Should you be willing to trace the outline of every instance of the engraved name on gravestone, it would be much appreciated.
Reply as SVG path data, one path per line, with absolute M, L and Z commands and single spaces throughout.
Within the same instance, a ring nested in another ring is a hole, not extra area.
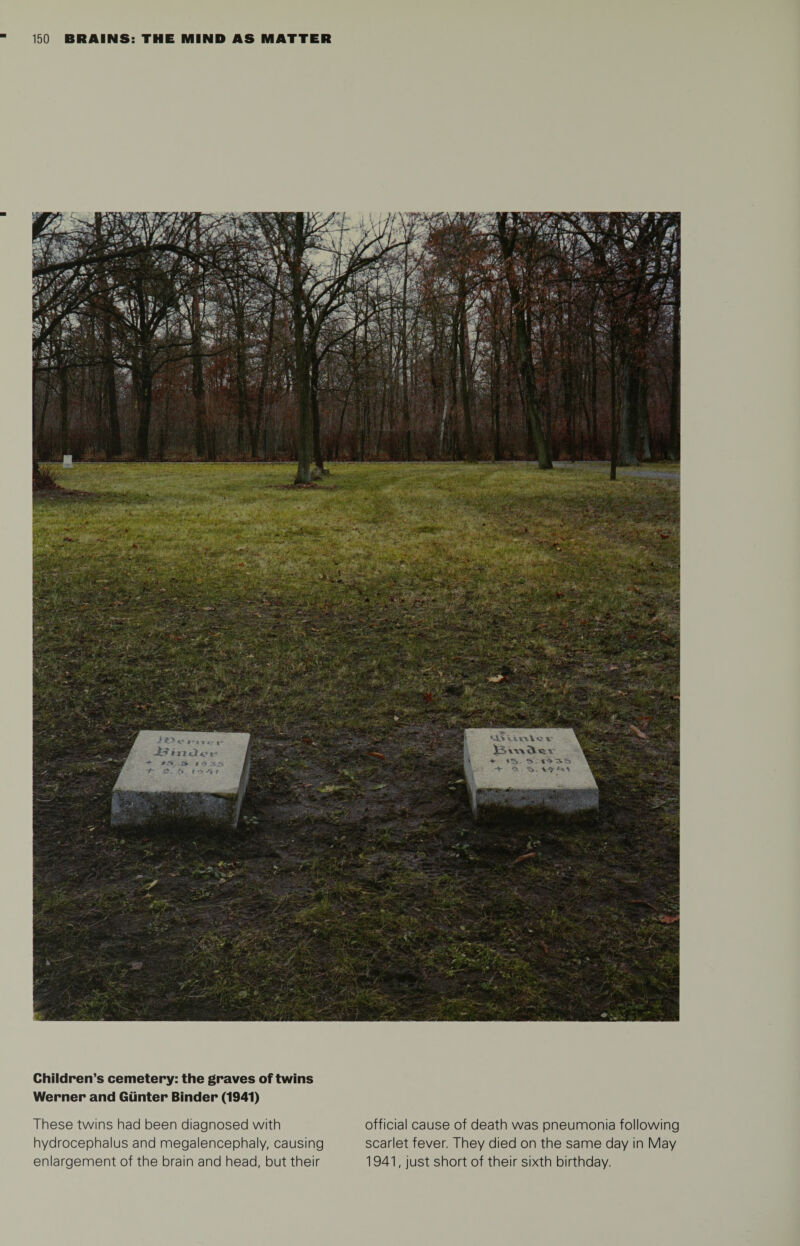
M 236 828 L 250 770 L 250 735 L 245 733 L 162 731 L 140 730 L 112 791 L 111 826 L 121 828 L 146 828 L 167 825 L 195 825 L 228 830 Z
M 467 729 L 464 734 L 464 772 L 473 815 L 476 820 L 483 815 L 532 812 L 544 810 L 567 815 L 599 809 L 599 795 L 597 785 L 573 730 L 562 728 L 504 729 Z

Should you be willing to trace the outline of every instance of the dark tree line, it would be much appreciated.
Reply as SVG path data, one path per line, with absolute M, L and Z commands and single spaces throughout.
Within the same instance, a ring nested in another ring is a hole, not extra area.
M 37 214 L 33 222 L 33 463 L 67 454 L 97 459 L 295 459 L 299 483 L 321 474 L 330 460 L 529 457 L 548 469 L 555 458 L 610 458 L 614 467 L 654 457 L 679 457 L 680 257 L 679 217 L 674 213 L 471 213 L 397 214 L 366 218 L 342 213 L 252 213 L 233 215 L 174 213 Z

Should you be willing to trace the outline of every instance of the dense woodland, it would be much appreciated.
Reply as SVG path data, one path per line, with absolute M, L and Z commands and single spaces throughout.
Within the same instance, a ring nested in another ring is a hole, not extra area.
M 680 231 L 677 213 L 403 213 L 367 216 L 341 213 L 39 213 L 33 220 L 33 464 L 69 453 L 79 460 L 297 460 L 297 482 L 312 480 L 329 460 L 534 458 L 546 468 L 556 459 L 610 458 L 613 465 L 679 455 L 680 291 Z

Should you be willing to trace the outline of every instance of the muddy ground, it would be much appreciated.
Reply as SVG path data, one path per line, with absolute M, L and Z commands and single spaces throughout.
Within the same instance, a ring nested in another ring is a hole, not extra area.
M 377 739 L 310 734 L 290 739 L 254 738 L 251 777 L 237 832 L 223 835 L 182 831 L 119 834 L 109 828 L 110 791 L 130 741 L 114 734 L 88 771 L 84 748 L 40 766 L 35 818 L 37 879 L 49 898 L 39 913 L 36 946 L 36 1007 L 41 1017 L 168 1020 L 263 1019 L 537 1019 L 558 1020 L 668 1019 L 677 1017 L 675 892 L 677 843 L 659 822 L 664 800 L 628 801 L 600 774 L 601 815 L 572 823 L 544 815 L 532 822 L 474 824 L 461 771 L 461 731 L 418 727 Z

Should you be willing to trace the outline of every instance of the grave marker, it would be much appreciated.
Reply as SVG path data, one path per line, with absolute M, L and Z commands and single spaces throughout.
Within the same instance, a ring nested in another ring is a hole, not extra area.
M 464 734 L 464 772 L 474 818 L 507 813 L 525 814 L 543 810 L 565 815 L 596 811 L 599 807 L 599 795 L 597 785 L 573 730 L 564 728 L 467 729 Z
M 228 830 L 236 828 L 250 770 L 250 735 L 245 733 L 162 731 L 145 730 L 139 732 L 112 791 L 111 826 L 125 829 L 146 829 L 169 825 L 192 825 Z

